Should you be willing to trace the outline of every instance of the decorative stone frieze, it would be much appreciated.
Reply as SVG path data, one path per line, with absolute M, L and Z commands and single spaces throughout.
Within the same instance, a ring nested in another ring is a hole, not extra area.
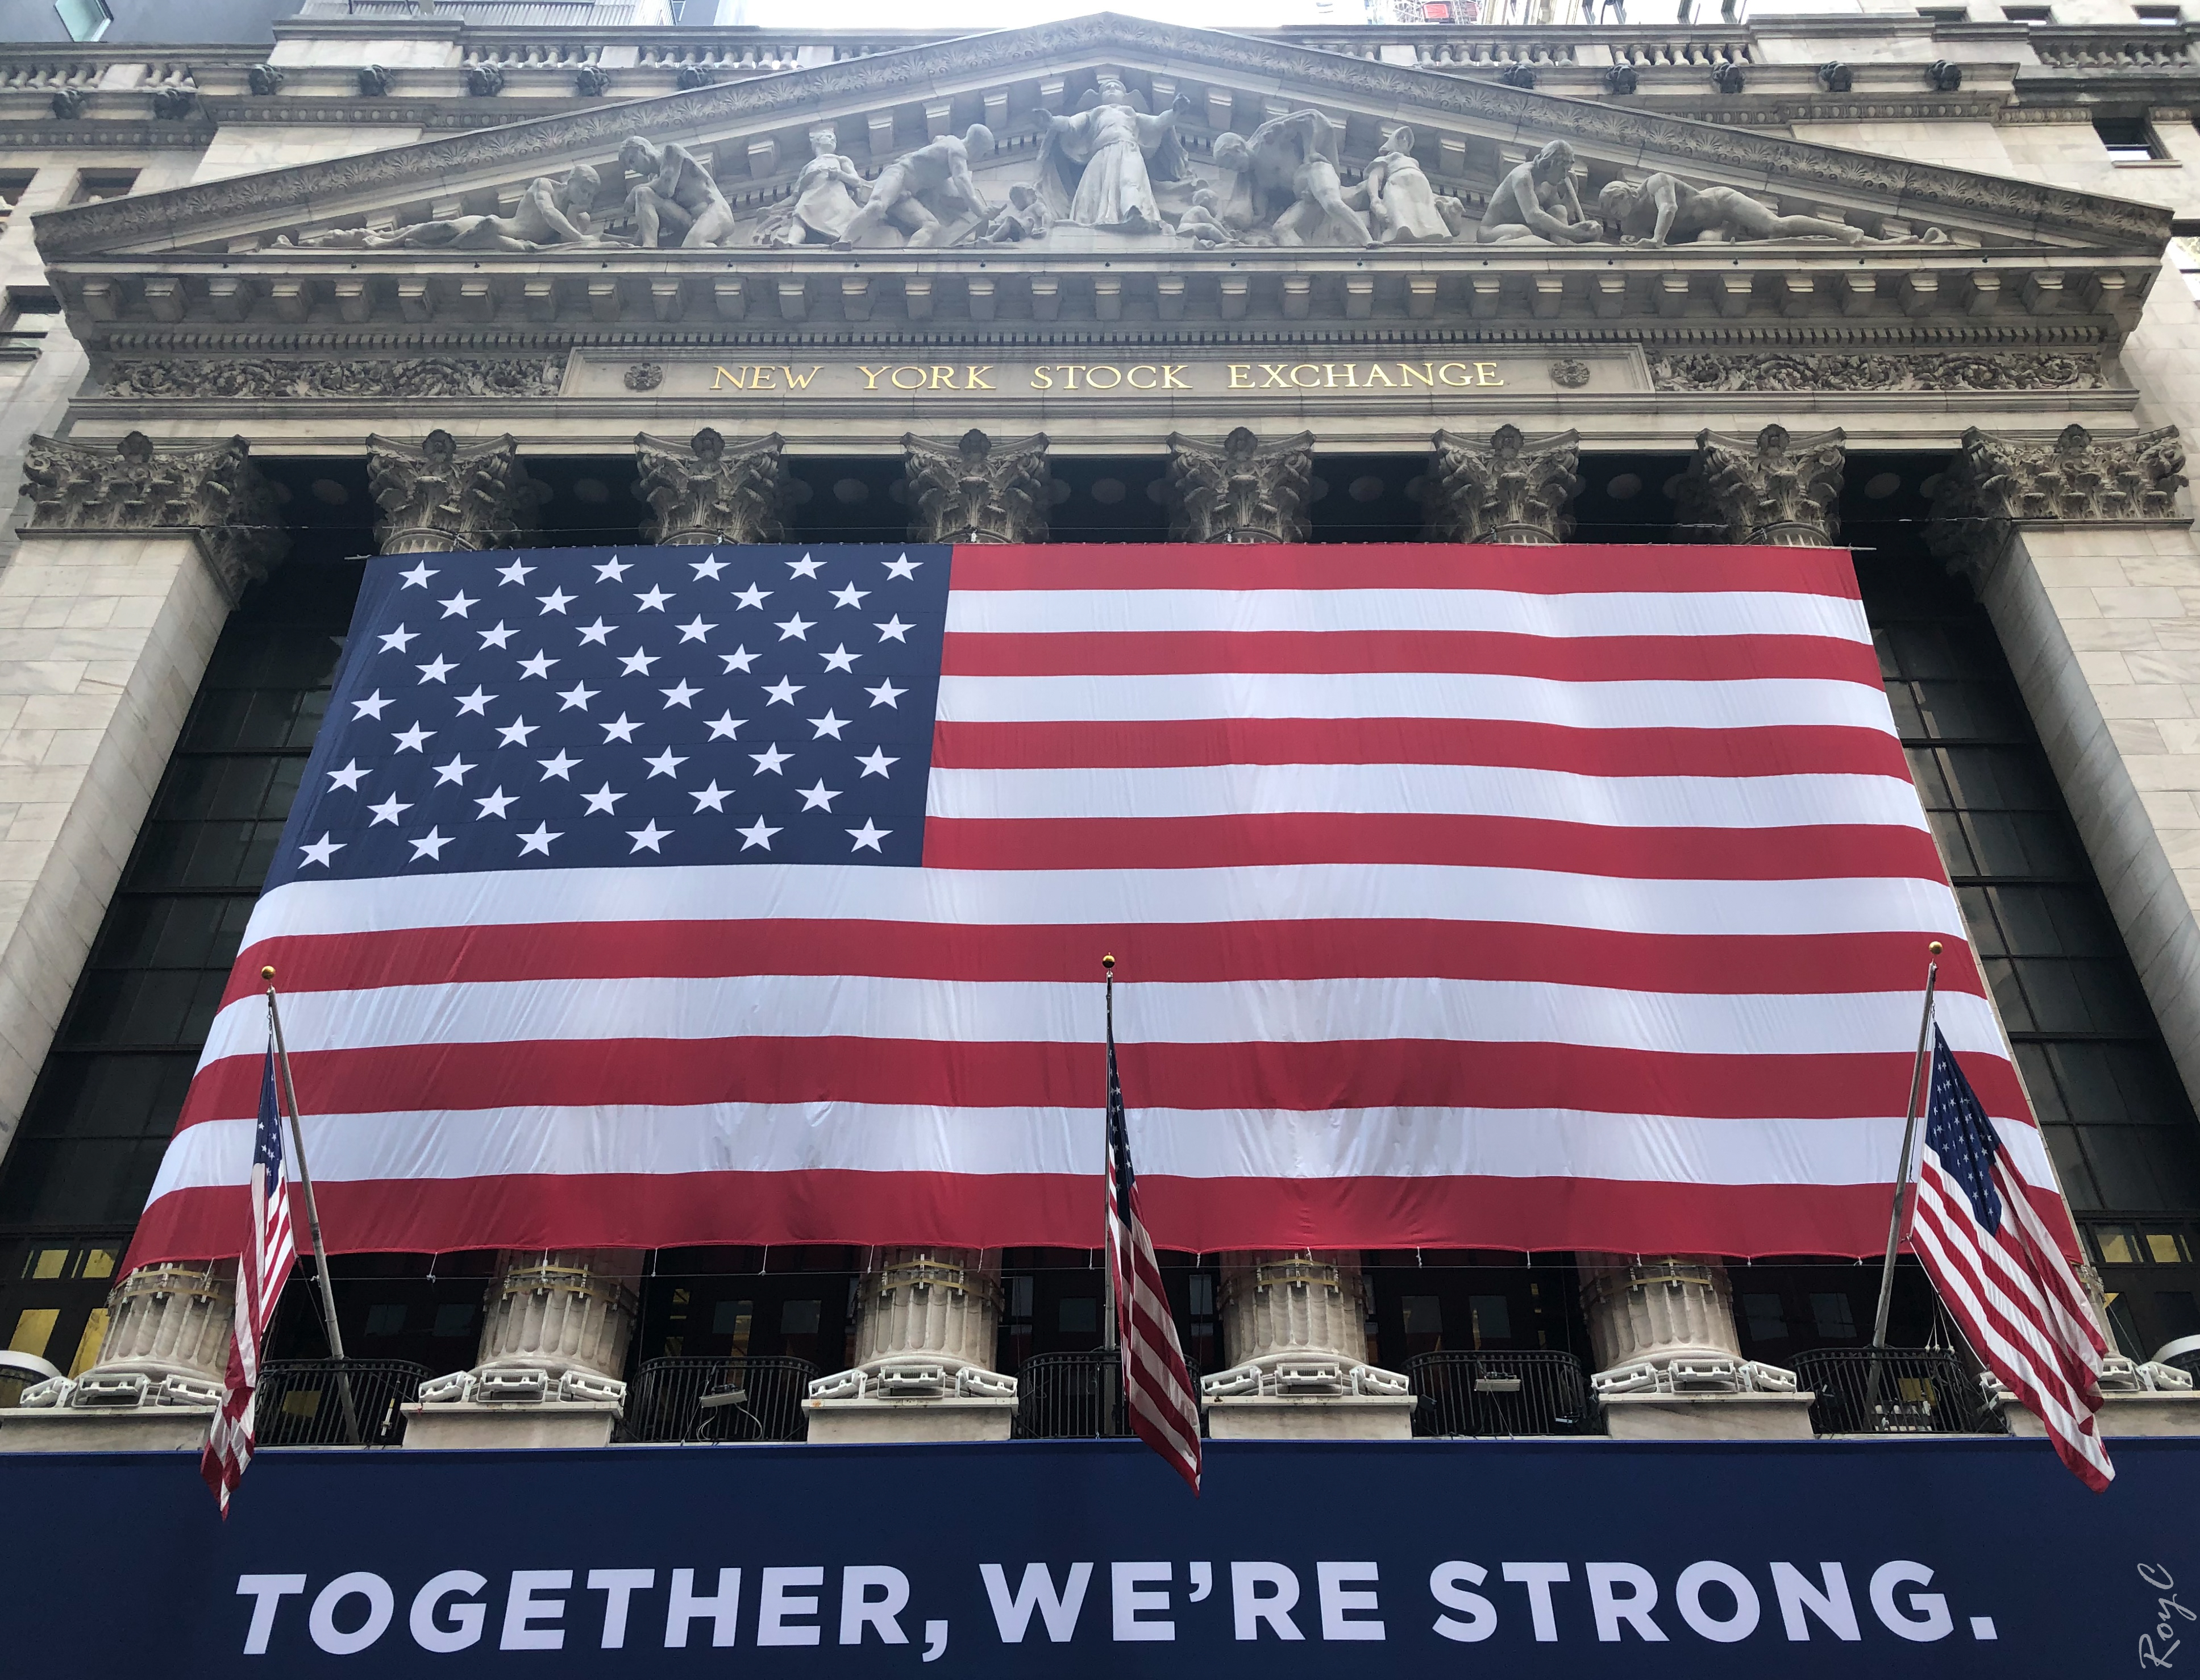
M 268 487 L 249 459 L 245 440 L 234 437 L 211 447 L 155 445 L 142 433 L 132 431 L 113 446 L 34 436 L 26 453 L 24 491 L 32 500 L 26 530 L 44 533 L 195 532 L 215 576 L 233 600 L 249 580 L 263 576 L 287 551 L 288 536 Z
M 953 444 L 904 435 L 906 501 L 911 511 L 910 541 L 930 543 L 1035 543 L 1047 541 L 1053 483 L 1047 465 L 1048 438 L 1044 433 L 1009 444 L 996 445 L 985 431 L 973 428 Z
M 566 366 L 562 358 L 427 357 L 401 360 L 172 360 L 120 361 L 108 370 L 107 395 L 155 399 L 484 397 L 534 399 L 557 395 Z
M 581 67 L 575 73 L 575 90 L 577 96 L 585 98 L 597 98 L 609 94 L 612 79 L 610 71 L 600 65 L 588 64 Z
M 1584 1254 L 1582 1259 L 1583 1298 L 1597 1371 L 1591 1384 L 1599 1394 L 1793 1394 L 1797 1389 L 1793 1373 L 1744 1359 L 1735 1326 L 1730 1285 L 1725 1267 L 1700 1257 L 1686 1256 L 1633 1261 L 1618 1256 Z
M 1711 540 L 1774 546 L 1832 546 L 1838 535 L 1838 500 L 1843 483 L 1845 433 L 1838 429 L 1798 441 L 1777 424 L 1764 427 L 1753 440 L 1719 436 L 1708 430 L 1699 433 L 1697 453 L 1681 486 L 1678 523 L 1705 529 Z
M 1435 433 L 1426 500 L 1429 541 L 1474 543 L 1526 544 L 1564 542 L 1574 526 L 1567 508 L 1582 485 L 1577 472 L 1578 432 L 1571 430 L 1530 439 L 1509 423 L 1499 428 L 1484 443 L 1445 430 Z
M 2062 390 L 2100 389 L 2104 383 L 2096 357 L 2013 349 L 2006 352 L 1916 354 L 1747 352 L 1650 353 L 1647 360 L 1654 389 L 1689 392 L 1846 392 Z
M 247 73 L 249 91 L 257 97 L 271 97 L 282 91 L 287 81 L 287 73 L 282 67 L 271 63 L 261 63 L 249 67 Z
M 2082 425 L 2071 424 L 2050 444 L 1993 436 L 1973 426 L 1963 433 L 1962 450 L 1942 476 L 1928 535 L 1935 553 L 1981 586 L 2013 529 L 2032 524 L 2113 525 L 2147 523 L 2186 525 L 2191 520 L 2176 509 L 2176 492 L 2187 484 L 2180 433 L 2172 426 L 2113 439 L 2098 439 Z
M 1345 1254 L 1298 1252 L 1232 1253 L 1224 1257 L 1221 1300 L 1223 1341 L 1231 1367 L 1202 1377 L 1200 1386 L 1215 1437 L 1389 1437 L 1409 1433 L 1413 1402 L 1409 1379 L 1374 1365 L 1369 1358 L 1361 1276 L 1357 1262 Z
M 1306 431 L 1265 446 L 1249 429 L 1238 426 L 1217 446 L 1200 443 L 1175 433 L 1167 441 L 1171 454 L 1167 483 L 1171 512 L 1170 541 L 1189 542 L 1305 542 L 1312 529 L 1306 510 L 1312 481 L 1314 434 Z
M 198 1264 L 168 1263 L 140 1267 L 122 1279 L 108 1296 L 108 1320 L 97 1362 L 76 1379 L 54 1379 L 24 1390 L 19 1403 L 25 1408 L 129 1410 L 155 1407 L 212 1408 L 220 1402 L 234 1313 L 235 1261 Z
M 479 63 L 465 66 L 465 79 L 469 95 L 477 97 L 492 97 L 502 92 L 506 83 L 505 71 L 501 66 L 494 63 Z
M 90 95 L 85 90 L 79 88 L 64 88 L 56 91 L 50 97 L 50 105 L 54 115 L 63 120 L 75 120 L 82 116 L 90 102 Z
M 165 87 L 155 91 L 151 98 L 151 112 L 155 120 L 165 121 L 181 121 L 188 120 L 198 108 L 196 90 L 183 87 Z
M 382 66 L 368 65 L 360 67 L 355 75 L 360 96 L 366 98 L 380 98 L 389 96 L 394 79 L 394 73 Z
M 670 545 L 775 542 L 785 540 L 790 487 L 779 434 L 731 448 L 717 430 L 705 426 L 686 445 L 641 434 L 635 439 L 639 479 L 633 494 L 652 510 L 643 528 L 648 542 Z
M 440 427 L 418 444 L 372 436 L 368 438 L 370 488 L 382 514 L 374 529 L 383 554 L 508 547 L 535 524 L 535 491 L 518 460 L 516 443 L 509 435 L 491 442 L 463 446 Z

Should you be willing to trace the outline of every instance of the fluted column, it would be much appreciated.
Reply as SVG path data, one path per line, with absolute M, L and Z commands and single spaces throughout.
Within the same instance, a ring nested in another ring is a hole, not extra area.
M 639 480 L 633 493 L 652 510 L 644 529 L 648 542 L 666 545 L 778 542 L 786 539 L 790 487 L 780 436 L 775 433 L 752 442 L 729 447 L 719 432 L 705 426 L 686 445 L 640 433 L 635 439 Z
M 1307 511 L 1312 477 L 1314 434 L 1307 431 L 1266 446 L 1247 428 L 1238 427 L 1215 446 L 1172 434 L 1167 441 L 1171 454 L 1167 478 L 1172 541 L 1302 543 L 1309 540 L 1312 528 Z
M 918 543 L 1040 544 L 1047 540 L 1054 484 L 1045 460 L 1050 442 L 1044 433 L 1012 443 L 997 445 L 984 431 L 974 428 L 952 444 L 904 435 L 905 496 L 910 512 L 910 539 Z
M 1485 444 L 1445 430 L 1435 433 L 1426 498 L 1428 541 L 1498 544 L 1553 544 L 1565 541 L 1574 529 L 1569 506 L 1582 486 L 1577 473 L 1578 433 L 1573 430 L 1530 438 L 1509 423 L 1498 428 Z
M 1219 1438 L 1274 1437 L 1383 1437 L 1408 1434 L 1413 1404 L 1408 1378 L 1374 1365 L 1369 1357 L 1360 1267 L 1349 1252 L 1238 1251 L 1224 1256 L 1221 1285 L 1222 1334 L 1229 1368 L 1202 1377 L 1211 1432 Z
M 855 1366 L 811 1383 L 806 1404 L 811 1441 L 1005 1439 L 1009 1434 L 1018 1383 L 994 1368 L 1000 1306 L 999 1252 L 948 1247 L 898 1247 L 879 1250 L 856 1291 Z
M 518 459 L 516 442 L 509 435 L 486 443 L 461 445 L 447 431 L 437 428 L 418 444 L 373 436 L 369 438 L 369 485 L 380 513 L 374 530 L 383 554 L 463 551 L 510 547 L 534 526 L 536 509 L 535 491 Z
M 1718 435 L 1706 430 L 1698 435 L 1697 451 L 1681 487 L 1677 519 L 1682 525 L 1700 527 L 1710 540 L 1765 546 L 1834 546 L 1839 536 L 1838 505 L 1845 467 L 1845 434 L 1840 428 L 1798 440 L 1777 424 L 1766 425 L 1752 440 Z
M 222 1396 L 234 1314 L 236 1261 L 169 1262 L 139 1267 L 127 1275 L 108 1294 L 108 1317 L 97 1361 L 74 1380 L 54 1379 L 25 1390 L 19 1403 L 26 1408 L 136 1409 L 149 1407 L 212 1408 Z

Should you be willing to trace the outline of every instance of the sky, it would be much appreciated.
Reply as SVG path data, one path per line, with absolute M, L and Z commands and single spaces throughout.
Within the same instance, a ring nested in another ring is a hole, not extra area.
M 1366 20 L 1366 0 L 840 0 L 822 9 L 812 0 L 738 0 L 740 22 L 768 27 L 816 27 L 822 23 L 835 30 L 952 26 L 974 30 L 1016 26 L 1106 10 L 1208 28 L 1271 27 L 1293 24 L 1359 23 Z M 718 21 L 734 22 L 734 4 L 722 4 Z

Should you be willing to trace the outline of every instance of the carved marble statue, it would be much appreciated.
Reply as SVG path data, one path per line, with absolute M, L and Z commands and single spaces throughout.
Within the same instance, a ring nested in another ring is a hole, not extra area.
M 733 212 L 709 170 L 693 154 L 676 143 L 658 147 L 636 135 L 623 143 L 618 158 L 624 172 L 639 178 L 626 202 L 635 224 L 638 243 L 645 248 L 657 248 L 666 228 L 680 236 L 678 243 L 683 249 L 728 245 L 735 231 Z
M 811 131 L 809 136 L 814 155 L 798 173 L 791 198 L 760 231 L 758 243 L 777 245 L 831 244 L 840 239 L 871 195 L 871 184 L 865 181 L 851 159 L 838 153 L 837 131 L 828 124 Z
M 1852 245 L 1874 242 L 1863 230 L 1819 217 L 1780 214 L 1744 192 L 1727 186 L 1693 186 L 1668 173 L 1658 173 L 1636 184 L 1614 180 L 1601 190 L 1597 202 L 1607 231 L 1622 243 L 1660 246 L 1692 241 L 1711 232 L 1727 241 L 1823 239 Z M 1925 236 L 1928 243 L 1946 237 L 1935 229 Z
M 1233 429 L 1219 448 L 1173 434 L 1167 439 L 1171 453 L 1168 482 L 1172 504 L 1170 541 L 1194 542 L 1302 542 L 1308 540 L 1311 525 L 1305 512 L 1311 487 L 1314 436 L 1309 431 L 1265 446 L 1249 428 Z
M 1177 230 L 1179 235 L 1190 238 L 1202 249 L 1238 243 L 1240 235 L 1223 220 L 1223 202 L 1213 187 L 1203 184 L 1194 189 L 1191 205 L 1180 215 Z
M 1167 231 L 1153 184 L 1185 181 L 1191 173 L 1175 127 L 1176 108 L 1154 116 L 1118 75 L 1103 72 L 1076 116 L 1064 117 L 1040 110 L 1047 134 L 1040 153 L 1039 180 L 1042 198 L 1056 219 L 1077 225 L 1137 233 Z
M 1338 126 L 1320 112 L 1307 108 L 1267 120 L 1247 138 L 1227 132 L 1217 137 L 1214 149 L 1214 162 L 1238 178 L 1220 217 L 1226 224 L 1247 231 L 1266 231 L 1279 246 L 1367 245 L 1375 243 L 1362 214 L 1346 201 L 1338 172 Z
M 949 246 L 967 237 L 990 216 L 992 208 L 971 174 L 970 165 L 992 155 L 994 136 L 984 124 L 974 124 L 962 136 L 944 135 L 889 163 L 872 185 L 869 197 L 834 243 L 836 249 L 851 250 L 879 229 L 889 225 L 905 234 L 910 248 Z
M 1047 438 L 1044 434 L 997 448 L 986 432 L 974 428 L 952 446 L 910 435 L 904 436 L 906 496 L 912 511 L 910 540 L 927 543 L 1026 543 L 1046 541 L 1053 483 L 1046 464 Z
M 652 544 L 676 545 L 783 541 L 789 500 L 789 480 L 783 460 L 783 440 L 776 434 L 730 449 L 720 432 L 705 426 L 686 445 L 640 433 L 635 439 L 638 475 L 633 495 L 650 507 L 653 517 L 645 522 L 645 536 Z
M 995 210 L 990 220 L 974 236 L 979 243 L 1005 244 L 1043 240 L 1056 220 L 1048 208 L 1037 185 L 1019 182 L 1009 188 L 1008 203 Z
M 389 229 L 348 228 L 328 230 L 297 237 L 279 236 L 269 243 L 274 247 L 374 250 L 398 249 L 490 250 L 531 254 L 553 246 L 623 244 L 594 231 L 591 210 L 600 184 L 597 172 L 584 164 L 573 167 L 561 181 L 545 176 L 530 181 L 512 215 L 471 214 L 434 220 Z
M 1401 126 L 1388 133 L 1382 149 L 1370 163 L 1362 182 L 1345 196 L 1349 202 L 1364 202 L 1375 239 L 1382 244 L 1455 239 L 1463 226 L 1463 208 L 1457 199 L 1436 194 L 1412 149 L 1414 137 L 1410 127 Z
M 1543 147 L 1534 158 L 1512 168 L 1492 191 L 1477 232 L 1477 243 L 1587 243 L 1602 237 L 1603 225 L 1584 215 L 1572 178 L 1575 157 L 1570 144 L 1555 140 Z

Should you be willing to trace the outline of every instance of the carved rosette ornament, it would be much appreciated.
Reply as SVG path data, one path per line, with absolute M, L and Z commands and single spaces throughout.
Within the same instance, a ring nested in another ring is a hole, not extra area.
M 1700 432 L 1695 456 L 1680 489 L 1679 523 L 1717 532 L 1718 539 L 1741 545 L 1832 547 L 1839 535 L 1838 500 L 1843 485 L 1846 435 L 1840 428 L 1799 441 L 1778 424 L 1770 424 L 1752 440 Z
M 934 544 L 974 543 L 1016 544 L 1046 541 L 1053 484 L 1045 458 L 1050 442 L 1044 433 L 1012 443 L 996 445 L 984 431 L 974 428 L 952 444 L 904 435 L 905 498 L 911 511 L 910 541 Z
M 1980 584 L 2014 528 L 2032 524 L 2119 524 L 2152 523 L 2185 526 L 2191 521 L 2175 508 L 2176 491 L 2187 483 L 2180 434 L 2170 426 L 2115 439 L 2097 439 L 2082 425 L 2072 424 L 2050 445 L 1997 436 L 1971 427 L 1963 434 L 1962 452 L 1945 472 L 1934 500 L 1929 539 L 1934 552 Z
M 779 434 L 729 448 L 719 432 L 706 426 L 687 445 L 641 433 L 635 439 L 639 479 L 633 494 L 652 510 L 643 531 L 651 544 L 676 545 L 777 542 L 785 540 L 790 487 Z
M 509 434 L 491 442 L 460 446 L 448 431 L 437 428 L 418 445 L 370 435 L 368 464 L 371 491 L 382 513 L 374 530 L 383 554 L 493 548 L 508 546 L 533 527 L 537 495 L 518 458 L 517 445 Z
M 1485 444 L 1444 430 L 1435 434 L 1426 504 L 1430 541 L 1495 544 L 1550 544 L 1565 541 L 1574 528 L 1567 508 L 1582 485 L 1577 472 L 1578 432 L 1572 430 L 1530 439 L 1510 424 L 1500 427 Z
M 287 552 L 288 534 L 277 512 L 272 491 L 250 461 L 245 440 L 235 437 L 211 447 L 155 445 L 135 430 L 114 445 L 87 445 L 40 436 L 32 438 L 26 458 L 24 493 L 32 500 L 26 530 L 40 535 L 62 532 L 170 534 L 194 531 L 216 577 L 233 601 L 249 580 L 264 576 Z
M 1215 447 L 1171 434 L 1167 486 L 1171 511 L 1170 541 L 1188 542 L 1305 542 L 1310 539 L 1310 521 L 1306 512 L 1312 480 L 1314 434 L 1307 431 L 1265 446 L 1250 430 L 1239 426 Z

